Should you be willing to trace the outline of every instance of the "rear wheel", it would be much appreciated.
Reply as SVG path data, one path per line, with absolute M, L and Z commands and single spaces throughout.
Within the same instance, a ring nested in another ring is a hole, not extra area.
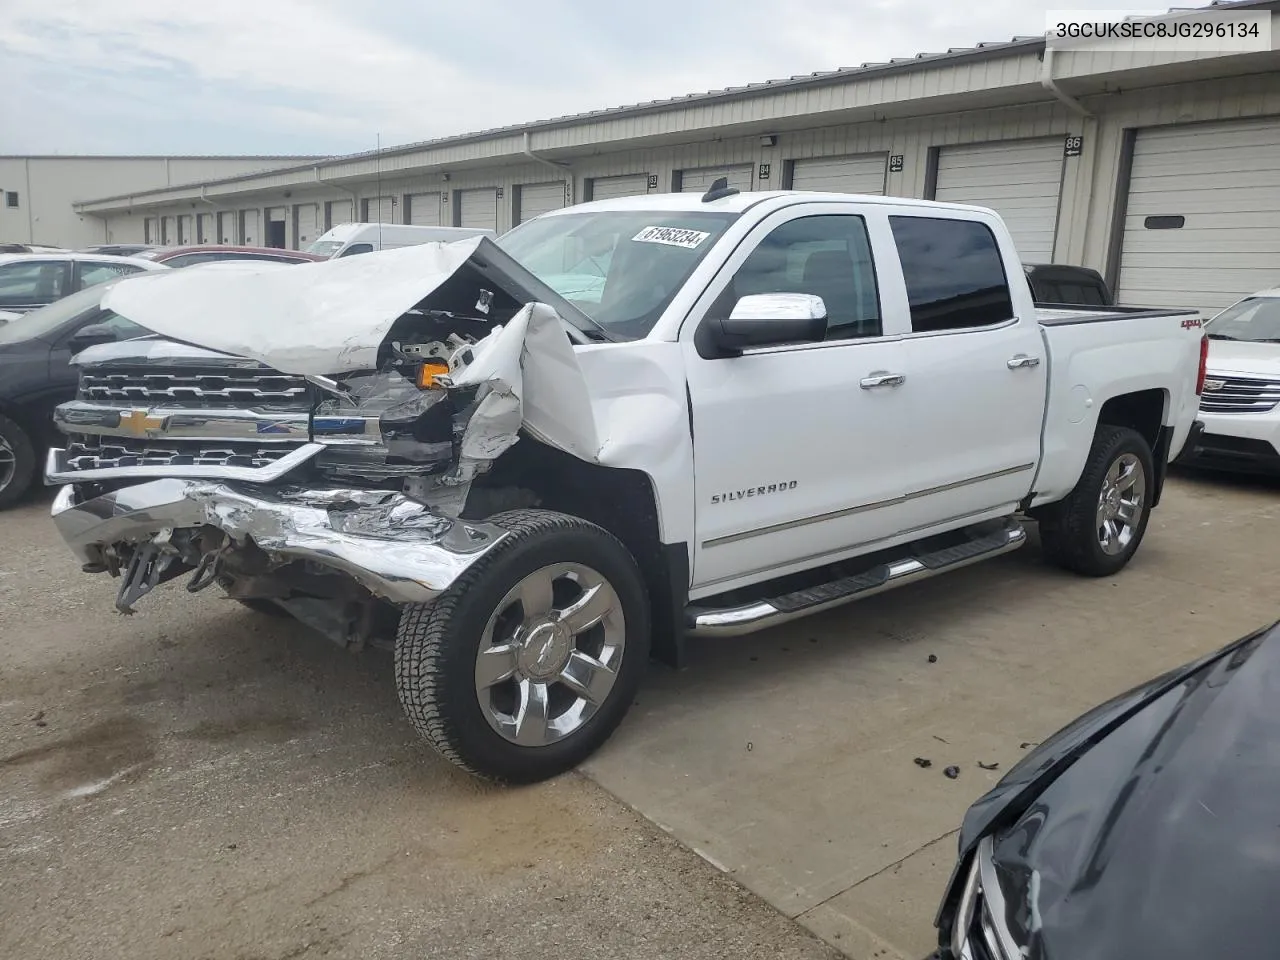
M 650 632 L 647 598 L 639 569 L 627 549 L 608 532 L 579 518 L 543 510 L 517 510 L 496 515 L 488 521 L 511 532 L 432 604 L 411 604 L 402 611 L 396 646 L 396 685 L 405 711 L 417 729 L 443 756 L 479 776 L 514 783 L 540 781 L 572 768 L 589 756 L 610 736 L 628 709 L 648 659 Z
M 31 440 L 23 429 L 15 422 L 0 414 L 0 509 L 13 505 L 27 493 L 35 477 L 36 455 Z
M 1087 576 L 1107 576 L 1116 573 L 1128 563 L 1140 545 L 1149 520 L 1154 469 L 1150 447 L 1142 435 L 1130 428 L 1099 424 L 1088 460 L 1076 487 L 1066 499 L 1050 507 L 1040 515 L 1041 540 L 1046 555 L 1059 566 Z

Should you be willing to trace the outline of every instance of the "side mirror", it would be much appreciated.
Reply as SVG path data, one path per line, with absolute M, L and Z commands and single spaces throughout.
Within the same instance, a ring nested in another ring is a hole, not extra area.
M 74 353 L 98 344 L 116 342 L 118 338 L 116 331 L 106 324 L 89 324 L 78 331 L 69 339 L 69 346 Z
M 746 348 L 800 342 L 819 342 L 824 339 L 827 327 L 827 309 L 822 298 L 814 295 L 794 293 L 771 293 L 750 295 L 740 298 L 727 319 L 711 322 L 714 343 L 725 356 L 739 356 Z

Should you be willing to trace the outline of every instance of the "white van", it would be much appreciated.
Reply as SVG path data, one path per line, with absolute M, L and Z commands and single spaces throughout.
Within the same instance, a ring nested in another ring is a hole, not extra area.
M 307 247 L 307 252 L 331 258 L 343 257 L 377 250 L 404 247 L 430 242 L 450 242 L 474 236 L 495 236 L 495 231 L 489 229 L 373 223 L 346 223 L 333 227 Z

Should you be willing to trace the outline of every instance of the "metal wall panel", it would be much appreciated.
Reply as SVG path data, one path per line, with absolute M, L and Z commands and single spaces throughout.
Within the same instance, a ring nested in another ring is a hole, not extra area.
M 1027 262 L 1052 262 L 1063 173 L 1064 145 L 1062 137 L 945 147 L 939 151 L 935 200 L 974 204 L 995 209 L 1005 221 L 1023 260 Z
M 534 184 L 522 184 L 517 186 L 517 203 L 515 222 L 520 223 L 550 211 L 563 208 L 565 204 L 565 185 L 562 181 Z
M 1118 298 L 1126 304 L 1196 307 L 1208 316 L 1249 293 L 1280 285 L 1280 119 L 1162 127 L 1137 131 L 1121 242 Z
M 406 194 L 407 209 L 409 222 L 414 225 L 431 226 L 441 226 L 443 221 L 441 196 L 440 192 Z

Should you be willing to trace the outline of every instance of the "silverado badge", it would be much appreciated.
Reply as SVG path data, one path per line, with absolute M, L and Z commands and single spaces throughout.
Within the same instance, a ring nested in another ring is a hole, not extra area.
M 134 409 L 126 413 L 121 413 L 119 417 L 119 426 L 133 436 L 138 437 L 146 437 L 150 432 L 164 429 L 166 417 L 152 416 L 145 410 Z

